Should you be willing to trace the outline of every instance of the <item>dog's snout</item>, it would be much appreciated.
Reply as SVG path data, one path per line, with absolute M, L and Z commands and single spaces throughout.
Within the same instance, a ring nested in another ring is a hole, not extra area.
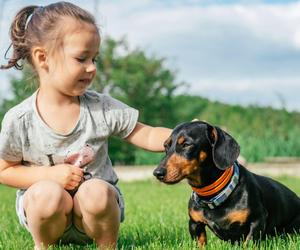
M 155 169 L 153 173 L 156 178 L 160 180 L 161 180 L 165 177 L 166 173 L 167 172 L 165 168 L 159 167 Z

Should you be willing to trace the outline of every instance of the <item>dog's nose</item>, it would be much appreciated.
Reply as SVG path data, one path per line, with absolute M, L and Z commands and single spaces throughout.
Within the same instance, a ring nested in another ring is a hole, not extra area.
M 157 179 L 162 180 L 163 180 L 164 176 L 165 178 L 166 173 L 166 169 L 161 167 L 159 167 L 155 169 L 153 173 L 153 174 Z

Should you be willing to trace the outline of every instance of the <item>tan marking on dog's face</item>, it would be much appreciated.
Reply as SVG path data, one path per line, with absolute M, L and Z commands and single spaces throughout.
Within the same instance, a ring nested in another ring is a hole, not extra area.
M 185 139 L 183 136 L 180 136 L 177 141 L 178 145 L 179 143 L 180 145 L 184 143 Z
M 164 179 L 164 182 L 170 183 L 174 182 L 178 182 L 192 173 L 196 170 L 197 170 L 199 163 L 196 159 L 190 160 L 190 161 L 180 155 L 174 154 L 172 155 L 171 155 L 166 163 L 167 174 L 166 175 Z
M 244 210 L 239 210 L 231 212 L 226 216 L 226 218 L 230 223 L 230 224 L 238 222 L 241 225 L 246 223 L 248 219 L 250 213 L 249 209 L 242 209 Z
M 206 220 L 202 211 L 196 211 L 192 209 L 189 209 L 189 213 L 190 217 L 196 222 L 198 222 L 205 223 L 206 225 Z
M 200 151 L 199 158 L 200 162 L 203 162 L 207 157 L 207 153 L 204 151 Z

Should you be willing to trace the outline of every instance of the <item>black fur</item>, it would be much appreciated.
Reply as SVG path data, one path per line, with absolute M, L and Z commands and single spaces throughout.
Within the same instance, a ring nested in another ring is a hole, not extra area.
M 201 245 L 205 244 L 206 240 L 205 226 L 207 226 L 221 239 L 233 242 L 242 240 L 247 241 L 251 239 L 257 240 L 269 235 L 271 236 L 286 233 L 300 233 L 300 198 L 293 192 L 285 186 L 278 182 L 270 178 L 257 175 L 251 172 L 244 167 L 238 164 L 240 175 L 238 184 L 226 201 L 219 206 L 213 209 L 200 205 L 192 197 L 189 202 L 189 213 L 190 217 L 189 226 L 190 233 L 192 237 L 198 240 Z M 154 171 L 154 174 L 159 180 L 168 184 L 174 184 L 185 178 L 191 186 L 201 188 L 213 183 L 221 176 L 225 169 L 231 166 L 237 159 L 240 151 L 238 143 L 226 132 L 205 122 L 198 121 L 185 123 L 178 126 L 173 130 L 172 134 L 165 144 L 166 151 L 166 155 Z M 211 199 L 214 195 L 210 197 L 202 197 L 198 195 L 198 199 L 205 201 Z M 201 152 L 206 157 L 200 157 Z

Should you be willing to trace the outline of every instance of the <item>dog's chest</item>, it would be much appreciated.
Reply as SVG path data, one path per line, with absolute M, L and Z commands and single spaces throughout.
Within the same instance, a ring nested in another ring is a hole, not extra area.
M 213 210 L 191 207 L 189 211 L 190 218 L 197 223 L 203 223 L 207 225 L 216 235 L 223 239 L 227 239 L 238 238 L 244 235 L 248 231 L 249 227 L 249 223 L 248 223 L 250 215 L 250 209 L 246 208 L 227 210 Z

